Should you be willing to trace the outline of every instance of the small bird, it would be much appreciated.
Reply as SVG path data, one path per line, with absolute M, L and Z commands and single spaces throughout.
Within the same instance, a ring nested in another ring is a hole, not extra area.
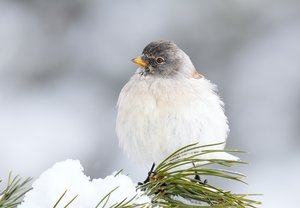
M 131 60 L 139 66 L 136 72 L 121 90 L 118 101 L 118 111 L 116 123 L 116 130 L 120 146 L 131 159 L 148 165 L 156 162 L 157 164 L 178 149 L 189 144 L 196 143 L 203 145 L 219 143 L 224 143 L 217 146 L 210 147 L 214 149 L 223 149 L 229 130 L 228 122 L 223 109 L 223 103 L 216 92 L 216 85 L 213 84 L 196 70 L 188 55 L 174 43 L 170 41 L 159 40 L 149 43 L 144 49 L 141 56 Z M 220 159 L 237 160 L 236 157 L 224 152 L 217 152 L 204 156 L 209 158 Z

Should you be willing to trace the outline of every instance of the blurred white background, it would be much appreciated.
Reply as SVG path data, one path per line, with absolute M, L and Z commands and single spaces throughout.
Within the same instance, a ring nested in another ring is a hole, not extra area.
M 10 170 L 25 177 L 30 176 L 36 177 L 56 162 L 69 158 L 79 159 L 85 168 L 85 173 L 93 177 L 103 177 L 115 170 L 123 169 L 136 181 L 143 180 L 148 170 L 146 166 L 140 166 L 129 161 L 119 148 L 115 132 L 116 103 L 120 90 L 137 68 L 129 60 L 140 54 L 145 45 L 151 41 L 159 39 L 173 40 L 185 51 L 189 54 L 198 70 L 209 79 L 218 85 L 220 94 L 224 101 L 231 128 L 227 148 L 235 148 L 249 151 L 240 157 L 251 164 L 234 169 L 246 173 L 248 185 L 238 184 L 234 182 L 223 184 L 223 187 L 237 192 L 265 194 L 258 199 L 265 203 L 260 207 L 280 208 L 296 206 L 300 181 L 300 40 L 300 1 L 294 0 L 251 0 L 208 0 L 204 1 L 190 0 L 143 1 L 133 0 L 128 1 L 66 0 L 0 0 L 0 178 L 6 178 Z

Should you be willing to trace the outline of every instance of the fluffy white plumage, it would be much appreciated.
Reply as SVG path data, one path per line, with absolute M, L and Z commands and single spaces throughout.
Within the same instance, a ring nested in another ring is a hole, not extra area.
M 181 55 L 185 57 L 185 68 L 179 76 L 171 77 L 147 76 L 141 75 L 140 71 L 144 69 L 140 68 L 137 71 L 123 88 L 119 96 L 118 105 L 118 112 L 116 124 L 116 131 L 119 139 L 119 143 L 121 147 L 132 160 L 149 164 L 155 162 L 159 162 L 176 150 L 186 145 L 197 142 L 201 145 L 212 144 L 221 142 L 225 142 L 229 131 L 227 120 L 223 110 L 223 104 L 216 92 L 216 86 L 204 77 L 199 77 L 195 78 L 192 74 L 195 69 L 188 56 L 182 51 Z M 213 154 L 208 154 L 210 158 L 235 159 L 235 157 L 225 153 L 217 153 Z M 220 145 L 216 148 L 223 149 L 225 145 Z

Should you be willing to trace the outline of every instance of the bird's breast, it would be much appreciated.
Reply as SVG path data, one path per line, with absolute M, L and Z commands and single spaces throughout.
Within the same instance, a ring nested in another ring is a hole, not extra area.
M 191 80 L 182 81 L 158 79 L 153 80 L 149 79 L 144 80 L 133 77 L 124 87 L 120 94 L 118 103 L 117 130 L 120 145 L 131 158 L 135 158 L 139 160 L 151 162 L 158 161 L 172 152 L 181 147 L 188 144 L 198 142 L 208 143 L 212 140 L 219 140 L 223 141 L 226 137 L 228 129 L 226 118 L 223 112 L 220 101 L 209 85 L 198 83 Z

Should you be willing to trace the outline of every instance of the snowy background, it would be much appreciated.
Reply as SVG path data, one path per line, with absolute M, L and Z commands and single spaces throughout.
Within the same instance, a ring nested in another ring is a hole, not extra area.
M 294 207 L 298 196 L 300 166 L 300 1 L 294 0 L 254 0 L 250 1 L 238 0 L 210 0 L 202 1 L 192 0 L 140 1 L 52 0 L 0 0 L 0 178 L 6 178 L 10 170 L 23 176 L 37 177 L 56 162 L 70 158 L 80 160 L 85 169 L 85 174 L 94 178 L 104 177 L 115 170 L 124 169 L 134 181 L 142 181 L 149 167 L 137 165 L 128 160 L 119 148 L 115 132 L 116 103 L 119 91 L 137 68 L 129 60 L 140 54 L 144 46 L 151 41 L 159 39 L 167 39 L 175 41 L 183 50 L 187 52 L 200 72 L 219 86 L 219 91 L 226 105 L 226 113 L 230 120 L 231 131 L 227 147 L 249 151 L 241 157 L 252 164 L 235 169 L 248 175 L 249 186 L 233 183 L 227 183 L 222 186 L 237 192 L 263 193 L 263 207 Z

